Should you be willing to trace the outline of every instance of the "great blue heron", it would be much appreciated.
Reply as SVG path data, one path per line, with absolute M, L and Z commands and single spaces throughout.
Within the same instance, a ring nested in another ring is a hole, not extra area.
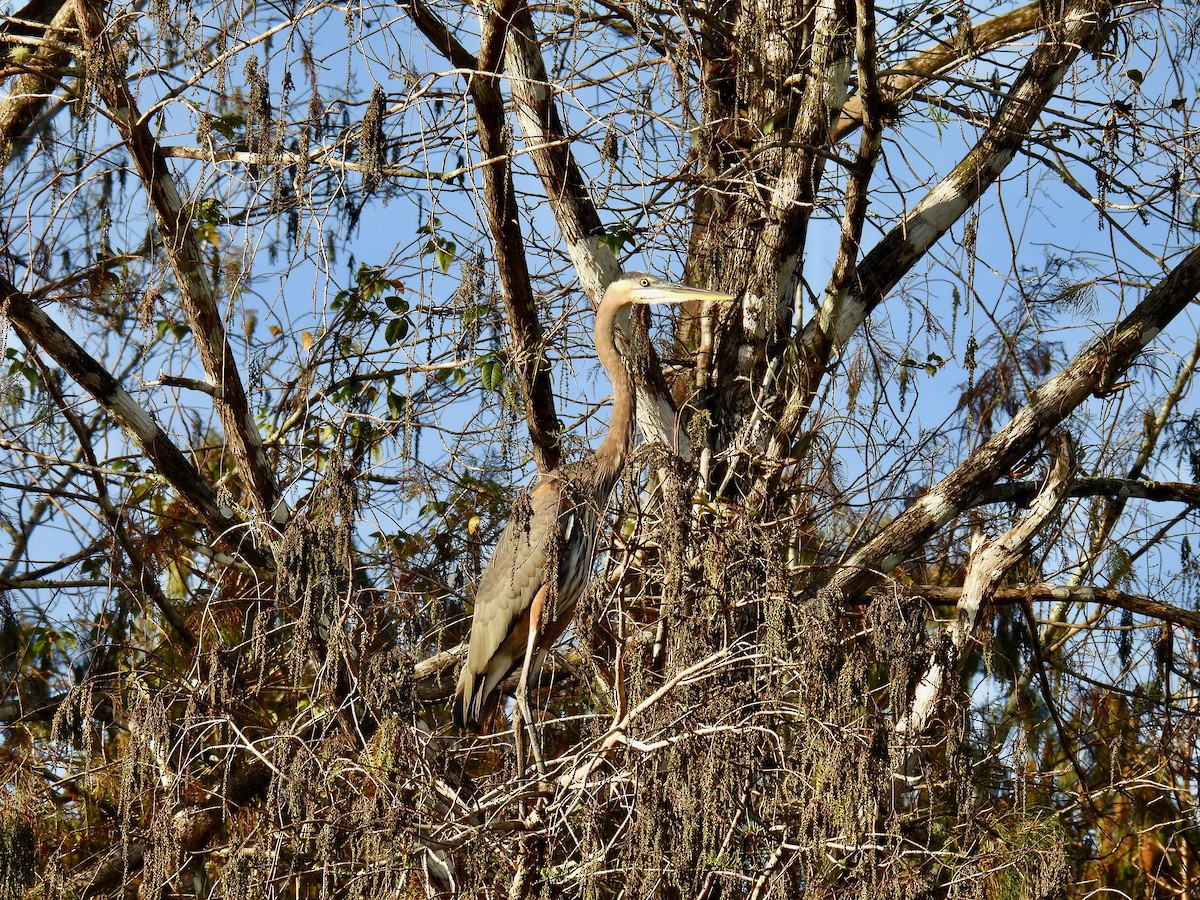
M 635 389 L 624 357 L 617 350 L 615 329 L 620 328 L 627 335 L 633 305 L 732 300 L 728 294 L 673 284 L 644 273 L 630 273 L 610 284 L 596 314 L 594 333 L 598 358 L 610 376 L 613 389 L 613 405 L 609 430 L 599 447 L 588 458 L 544 474 L 519 510 L 508 522 L 483 573 L 476 595 L 468 652 L 460 672 L 453 709 L 454 721 L 461 727 L 479 728 L 498 702 L 500 684 L 520 667 L 522 674 L 516 697 L 519 710 L 528 723 L 527 680 L 537 669 L 544 654 L 566 628 L 590 576 L 599 518 L 603 514 L 633 441 Z

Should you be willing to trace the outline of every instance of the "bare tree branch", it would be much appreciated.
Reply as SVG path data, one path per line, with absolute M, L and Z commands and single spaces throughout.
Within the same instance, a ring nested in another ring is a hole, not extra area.
M 804 327 L 801 340 L 805 372 L 800 385 L 801 401 L 788 403 L 789 414 L 782 418 L 768 453 L 775 458 L 789 445 L 830 362 L 894 286 L 1004 172 L 1081 50 L 1092 42 L 1112 8 L 1110 0 L 1078 0 L 1068 7 L 1061 22 L 1052 24 L 1009 91 L 1008 95 L 977 143 L 949 175 L 938 184 L 866 255 L 857 268 L 860 280 L 857 290 L 840 289 L 831 282 L 819 314 Z
M 1038 440 L 1055 428 L 1089 397 L 1110 389 L 1149 344 L 1200 292 L 1200 247 L 1194 248 L 1120 323 L 1084 348 L 1066 368 L 1035 392 L 1013 419 L 968 459 L 852 556 L 829 583 L 831 587 L 849 600 L 859 594 L 882 573 L 889 572 L 912 551 L 967 507 L 975 503 L 981 491 L 1001 478 L 1032 450 Z
M 534 21 L 526 0 L 518 0 L 507 36 L 505 61 L 515 113 L 526 148 L 533 160 L 581 286 L 594 307 L 598 306 L 607 287 L 622 271 L 606 233 L 557 108 Z M 685 437 L 676 434 L 676 409 L 656 355 L 651 347 L 646 368 L 636 379 L 638 425 L 649 439 L 673 447 L 685 458 L 691 452 Z
M 164 479 L 199 516 L 219 544 L 241 555 L 258 567 L 269 566 L 267 557 L 249 541 L 242 542 L 244 525 L 231 510 L 219 504 L 213 491 L 196 469 L 152 418 L 112 376 L 108 371 L 57 325 L 28 297 L 0 275 L 0 290 L 3 294 L 0 313 L 9 319 L 22 339 L 32 346 L 39 346 L 50 356 L 105 409 L 139 446 Z
M 1067 497 L 1109 497 L 1122 503 L 1129 499 L 1142 499 L 1163 502 L 1175 502 L 1200 507 L 1200 485 L 1186 482 L 1169 482 L 1131 478 L 1105 477 L 1080 477 L 1073 480 L 1067 490 Z M 993 503 L 1004 502 L 1027 504 L 1037 492 L 1039 486 L 1033 481 L 1014 481 L 995 484 L 980 491 L 971 507 Z
M 956 601 L 956 611 L 950 623 L 944 627 L 934 658 L 916 686 L 909 709 L 896 722 L 896 733 L 918 737 L 926 728 L 947 683 L 956 683 L 968 642 L 973 639 L 985 607 L 992 602 L 1001 581 L 1013 567 L 1025 557 L 1031 541 L 1060 507 L 1075 468 L 1074 449 L 1071 439 L 1064 433 L 1053 438 L 1053 459 L 1044 484 L 1029 508 L 1017 523 L 1003 535 L 986 541 L 972 551 L 963 586 Z
M 0 147 L 5 164 L 11 156 L 14 142 L 21 139 L 47 101 L 51 92 L 58 83 L 61 73 L 72 57 L 71 49 L 67 43 L 68 33 L 74 27 L 76 10 L 74 0 L 62 0 L 49 19 L 42 44 L 35 49 L 24 65 L 25 71 L 15 79 L 6 97 L 0 104 Z
M 465 75 L 474 103 L 482 157 L 496 161 L 483 168 L 484 209 L 493 239 L 501 291 L 508 320 L 510 353 L 525 400 L 526 417 L 538 470 L 545 473 L 557 467 L 561 460 L 561 424 L 557 416 L 548 362 L 545 356 L 546 336 L 539 317 L 530 277 L 515 192 L 503 100 L 498 87 L 497 71 L 482 70 L 472 55 L 450 34 L 449 30 L 421 0 L 406 0 L 404 7 L 432 45 L 446 53 L 449 60 L 469 73 Z M 503 44 L 514 0 L 510 0 L 490 12 L 484 24 L 483 45 L 491 63 L 497 67 L 503 62 L 498 48 Z
M 896 108 L 906 104 L 921 86 L 998 46 L 1036 31 L 1043 22 L 1044 5 L 1038 1 L 995 17 L 977 26 L 962 22 L 958 41 L 943 43 L 936 47 L 924 50 L 905 62 L 891 69 L 880 80 L 880 92 L 887 105 Z M 842 141 L 865 122 L 864 94 L 858 93 L 848 99 L 831 133 L 833 142 Z
M 272 466 L 267 456 L 240 375 L 238 362 L 229 344 L 224 323 L 192 221 L 147 121 L 141 115 L 96 8 L 91 8 L 83 31 L 85 48 L 98 57 L 102 68 L 97 85 L 131 154 L 154 211 L 164 247 L 176 279 L 180 297 L 205 372 L 214 389 L 215 404 L 223 425 L 227 447 L 243 476 L 249 496 L 256 509 L 280 525 L 291 515 L 276 483 Z
M 1073 585 L 1049 583 L 1017 584 L 998 588 L 991 595 L 991 602 L 998 605 L 1032 602 L 1063 602 L 1079 604 L 1099 604 L 1129 611 L 1136 614 L 1193 629 L 1200 630 L 1200 612 L 1137 594 L 1133 594 L 1117 589 L 1086 585 Z M 906 589 L 934 604 L 958 604 L 965 588 L 920 584 Z
M 96 491 L 97 503 L 132 569 L 137 589 L 145 593 L 159 610 L 174 633 L 188 649 L 197 646 L 197 639 L 179 611 L 163 591 L 157 580 L 157 574 L 148 567 L 142 553 L 131 538 L 119 510 L 110 498 L 105 478 L 101 475 L 99 464 L 93 448 L 91 434 L 69 403 L 46 365 L 39 359 L 31 347 L 31 353 L 43 375 L 43 382 L 79 440 L 80 452 L 88 466 Z
M 1125 480 L 1136 484 L 1140 482 L 1173 411 L 1194 378 L 1197 363 L 1200 362 L 1200 338 L 1198 338 L 1188 358 L 1181 364 L 1174 383 L 1156 414 L 1146 422 L 1141 445 L 1133 462 L 1127 471 Z M 1092 571 L 1103 547 L 1107 543 L 1116 524 L 1124 512 L 1129 498 L 1137 495 L 1131 490 L 1108 491 L 1109 500 L 1104 505 L 1100 513 L 1092 535 L 1085 563 L 1079 575 L 1084 578 Z M 1187 501 L 1191 503 L 1200 502 L 1200 489 L 1188 485 L 1196 499 Z M 1177 496 L 1186 492 L 1179 491 Z
M 527 2 L 519 0 L 507 35 L 506 63 L 517 120 L 526 146 L 536 148 L 531 154 L 582 287 L 594 305 L 598 306 L 608 284 L 620 274 L 620 265 L 610 245 L 603 241 L 605 231 L 588 186 L 573 153 L 554 99 L 537 32 Z

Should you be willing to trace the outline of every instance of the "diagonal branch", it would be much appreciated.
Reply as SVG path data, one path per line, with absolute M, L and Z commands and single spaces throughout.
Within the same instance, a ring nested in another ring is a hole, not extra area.
M 909 708 L 896 724 L 896 732 L 910 736 L 920 735 L 926 728 L 947 683 L 955 683 L 963 661 L 965 649 L 981 623 L 981 613 L 993 602 L 1000 583 L 1011 569 L 1024 557 L 1031 541 L 1062 504 L 1075 469 L 1074 448 L 1068 436 L 1060 433 L 1053 441 L 1053 459 L 1045 481 L 1030 507 L 1017 523 L 1002 536 L 986 542 L 972 552 L 963 587 L 957 600 L 954 618 L 943 630 L 942 645 L 917 685 Z
M 1194 248 L 1121 322 L 1085 347 L 1061 372 L 1043 385 L 1005 427 L 976 450 L 969 458 L 859 550 L 835 575 L 829 586 L 850 600 L 860 595 L 883 573 L 888 572 L 964 509 L 975 504 L 979 496 L 1034 449 L 1036 445 L 1091 395 L 1103 396 L 1143 352 L 1146 346 L 1200 294 L 1200 246 Z
M 1130 482 L 1139 482 L 1171 417 L 1171 414 L 1183 397 L 1195 374 L 1197 365 L 1200 361 L 1200 336 L 1198 338 L 1189 357 L 1181 366 L 1172 388 L 1155 415 L 1146 422 L 1141 446 L 1124 479 Z M 1123 492 L 1110 492 L 1108 500 L 1099 512 L 1090 540 L 1081 578 L 1093 570 L 1102 549 L 1125 510 L 1128 499 L 1134 494 Z
M 1030 57 L 1002 105 L 974 147 L 944 179 L 868 253 L 858 266 L 859 284 L 855 291 L 830 285 L 818 316 L 807 324 L 800 338 L 805 372 L 798 389 L 800 402 L 790 404 L 791 415 L 782 417 L 773 456 L 795 434 L 829 364 L 874 309 L 925 254 L 1004 172 L 1083 47 L 1091 46 L 1112 7 L 1110 0 L 1077 0 L 1068 7 L 1061 22 L 1047 29 L 1047 35 Z
M 540 320 L 528 267 L 518 205 L 516 201 L 503 98 L 499 89 L 497 76 L 503 61 L 499 51 L 506 37 L 515 0 L 507 0 L 488 14 L 484 21 L 481 42 L 483 61 L 495 68 L 486 68 L 455 38 L 444 22 L 421 0 L 402 0 L 402 5 L 429 42 L 463 71 L 475 106 L 481 156 L 491 163 L 482 167 L 484 187 L 484 211 L 493 239 L 497 272 L 508 322 L 510 353 L 525 400 L 526 417 L 538 470 L 546 473 L 561 462 L 561 424 L 557 416 L 548 362 L 545 357 L 546 336 Z
M 291 515 L 278 489 L 270 461 L 267 456 L 240 375 L 238 362 L 228 341 L 226 329 L 191 216 L 179 194 L 165 158 L 140 112 L 95 8 L 90 10 L 83 30 L 85 50 L 96 56 L 101 69 L 97 86 L 132 157 L 153 208 L 165 251 L 175 276 L 182 304 L 206 375 L 214 389 L 215 405 L 224 427 L 226 445 L 244 479 L 246 489 L 256 509 L 281 525 Z
M 236 540 L 237 533 L 244 525 L 231 510 L 219 504 L 214 492 L 194 466 L 153 419 L 97 360 L 89 354 L 65 332 L 34 302 L 4 277 L 0 275 L 0 314 L 8 318 L 23 341 L 32 346 L 39 346 L 99 403 L 141 449 L 163 478 L 199 516 L 219 544 L 241 555 L 258 568 L 270 568 L 269 559 L 255 547 L 239 545 Z
M 0 146 L 7 161 L 14 143 L 22 138 L 48 99 L 62 72 L 69 63 L 73 55 L 65 40 L 69 31 L 74 28 L 76 11 L 73 0 L 62 0 L 58 8 L 48 20 L 41 43 L 23 64 L 24 71 L 14 79 L 8 94 L 0 104 Z
M 481 155 L 486 159 L 503 159 L 499 163 L 483 168 L 485 211 L 493 235 L 498 273 L 508 318 L 512 357 L 517 366 L 526 398 L 527 418 L 539 471 L 545 472 L 557 467 L 561 461 L 561 423 L 557 416 L 548 362 L 545 356 L 546 336 L 539 317 L 530 275 L 513 180 L 510 136 L 498 80 L 489 72 L 472 75 L 470 81 L 478 127 Z M 507 0 L 490 14 L 484 25 L 482 41 L 483 49 L 498 71 L 504 60 L 498 51 L 503 42 L 514 1 Z
M 885 103 L 894 110 L 906 103 L 921 86 L 1000 45 L 1035 32 L 1043 22 L 1044 3 L 1034 2 L 991 19 L 977 26 L 964 25 L 965 40 L 945 43 L 922 51 L 889 71 L 880 81 L 879 89 Z M 831 133 L 833 143 L 844 139 L 865 122 L 864 96 L 860 93 L 848 98 Z
M 459 42 L 444 22 L 421 0 L 401 0 L 400 4 L 413 22 L 435 49 L 440 53 L 454 66 L 467 72 L 474 72 L 479 69 L 479 63 L 475 56 Z
M 175 634 L 189 650 L 196 647 L 197 639 L 180 612 L 166 595 L 158 582 L 156 574 L 147 563 L 140 549 L 132 539 L 119 510 L 109 494 L 106 481 L 102 474 L 92 444 L 92 434 L 62 392 L 56 378 L 52 377 L 48 367 L 31 349 L 31 356 L 43 378 L 43 383 L 78 439 L 82 456 L 90 468 L 90 473 L 96 492 L 97 504 L 128 561 L 138 587 L 157 607 Z M 93 665 L 93 671 L 109 668 L 111 645 Z
M 571 148 L 571 143 L 556 105 L 535 25 L 526 0 L 518 0 L 507 34 L 505 62 L 509 75 L 515 115 L 526 147 L 532 158 L 584 293 L 598 307 L 609 284 L 621 275 L 621 266 L 610 244 L 603 239 L 607 236 L 588 184 Z M 635 381 L 638 426 L 649 439 L 675 448 L 684 458 L 690 454 L 685 435 L 676 428 L 677 410 L 653 347 L 648 347 L 647 361 Z
M 759 419 L 774 421 L 765 454 L 777 471 L 768 471 L 764 494 L 768 494 L 831 364 L 874 309 L 928 251 L 1004 173 L 1081 50 L 1094 44 L 1117 0 L 1075 0 L 1064 10 L 1061 20 L 1047 25 L 1045 36 L 1030 57 L 1000 107 L 972 149 L 858 264 L 855 283 L 848 284 L 836 275 L 826 287 L 821 311 L 805 325 L 798 342 L 799 364 L 794 386 L 779 395 L 770 409 L 749 417 L 734 445 L 757 448 L 760 444 Z
M 845 193 L 846 201 L 838 250 L 830 281 L 836 290 L 848 289 L 857 284 L 857 260 L 861 247 L 862 233 L 869 206 L 870 184 L 882 147 L 880 139 L 883 126 L 883 102 L 877 69 L 878 65 L 874 4 L 868 0 L 856 0 L 856 41 L 860 88 L 854 99 L 858 101 L 863 127 L 858 154 L 849 169 Z
M 536 28 L 526 0 L 519 0 L 507 35 L 506 58 L 516 116 L 525 144 L 532 149 L 531 155 L 584 292 L 597 307 L 609 283 L 620 275 L 620 265 L 611 247 L 603 241 L 605 231 L 586 181 L 571 149 L 571 143 L 555 104 Z

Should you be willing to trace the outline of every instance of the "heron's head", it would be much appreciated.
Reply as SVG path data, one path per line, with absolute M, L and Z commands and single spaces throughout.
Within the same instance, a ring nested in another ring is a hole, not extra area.
M 691 301 L 728 302 L 734 300 L 733 296 L 722 292 L 691 287 L 667 281 L 647 273 L 631 272 L 612 282 L 606 290 L 601 306 L 610 310 L 618 324 L 624 328 L 627 324 L 632 307 L 638 305 L 663 304 L 677 304 Z
M 680 303 L 691 301 L 702 301 L 727 302 L 734 299 L 730 294 L 687 286 L 666 281 L 651 274 L 639 272 L 631 272 L 612 282 L 606 291 L 603 301 L 604 305 L 613 304 L 617 306 Z

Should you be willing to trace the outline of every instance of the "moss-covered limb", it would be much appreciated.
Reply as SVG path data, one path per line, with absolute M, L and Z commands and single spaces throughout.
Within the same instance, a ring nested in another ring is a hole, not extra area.
M 0 161 L 6 163 L 11 158 L 14 144 L 26 140 L 30 127 L 44 108 L 75 52 L 68 40 L 68 32 L 75 26 L 77 9 L 74 0 L 54 0 L 38 4 L 36 19 L 46 22 L 45 30 L 37 39 L 37 45 L 26 53 L 23 45 L 21 72 L 14 78 L 7 95 L 0 103 Z

